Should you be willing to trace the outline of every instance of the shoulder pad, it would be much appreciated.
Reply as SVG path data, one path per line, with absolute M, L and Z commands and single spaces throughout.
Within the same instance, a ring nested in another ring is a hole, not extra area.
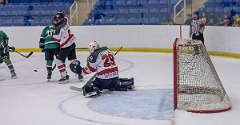
M 8 37 L 6 33 L 2 31 L 0 31 L 0 40 L 3 41 L 8 40 Z
M 106 50 L 109 48 L 105 47 L 102 47 L 96 50 L 88 57 L 88 61 L 92 63 L 95 63 L 100 52 L 101 54 L 101 52 Z
M 87 61 L 91 63 L 95 63 L 96 62 L 97 56 L 96 56 L 92 54 L 88 57 Z

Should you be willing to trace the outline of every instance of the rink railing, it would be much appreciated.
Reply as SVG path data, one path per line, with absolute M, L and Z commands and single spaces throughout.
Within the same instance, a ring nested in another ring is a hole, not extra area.
M 173 51 L 172 49 L 162 48 L 124 48 L 120 51 L 127 52 L 145 52 L 162 53 L 172 53 Z M 240 59 L 240 54 L 234 53 L 224 52 L 214 51 L 210 51 L 207 53 L 211 56 L 218 56 L 227 58 L 231 58 Z M 17 51 L 22 52 L 41 52 L 41 49 L 37 48 L 16 48 Z M 75 49 L 79 52 L 88 52 L 88 49 L 86 48 L 77 48 Z M 119 48 L 110 48 L 111 50 L 115 51 Z

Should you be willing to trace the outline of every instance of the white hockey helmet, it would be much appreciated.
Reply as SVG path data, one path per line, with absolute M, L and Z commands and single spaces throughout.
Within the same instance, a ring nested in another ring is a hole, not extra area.
M 100 45 L 95 41 L 91 41 L 89 44 L 88 48 L 89 48 L 90 53 L 94 52 L 95 50 L 100 48 Z

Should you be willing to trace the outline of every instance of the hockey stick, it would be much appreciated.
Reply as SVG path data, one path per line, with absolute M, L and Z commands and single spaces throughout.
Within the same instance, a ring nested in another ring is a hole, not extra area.
M 56 68 L 56 64 L 52 67 L 52 71 Z
M 124 47 L 122 45 L 114 54 L 114 56 L 118 54 L 117 53 Z
M 28 58 L 34 53 L 32 52 L 28 53 L 30 54 L 25 55 L 17 51 L 14 51 L 17 53 L 22 56 L 26 58 Z
M 71 91 L 72 90 L 79 91 L 81 92 L 82 91 L 82 87 L 70 86 Z M 86 83 L 86 84 L 84 85 L 89 84 L 96 78 L 96 72 Z M 118 52 L 124 47 L 121 46 L 114 54 L 114 56 L 118 54 Z

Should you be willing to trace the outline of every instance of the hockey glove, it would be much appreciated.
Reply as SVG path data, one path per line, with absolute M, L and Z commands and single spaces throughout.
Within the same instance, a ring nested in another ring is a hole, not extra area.
M 44 38 L 40 38 L 39 44 L 39 48 L 44 49 L 45 45 L 44 47 L 44 43 L 45 39 Z
M 2 58 L 1 58 L 3 61 L 9 59 L 9 52 L 8 54 L 4 54 Z
M 11 52 L 15 52 L 15 47 L 13 46 L 11 47 L 9 47 L 9 48 Z
M 0 57 L 0 64 L 4 62 L 3 61 Z
M 41 48 L 41 52 L 45 52 L 45 49 Z

